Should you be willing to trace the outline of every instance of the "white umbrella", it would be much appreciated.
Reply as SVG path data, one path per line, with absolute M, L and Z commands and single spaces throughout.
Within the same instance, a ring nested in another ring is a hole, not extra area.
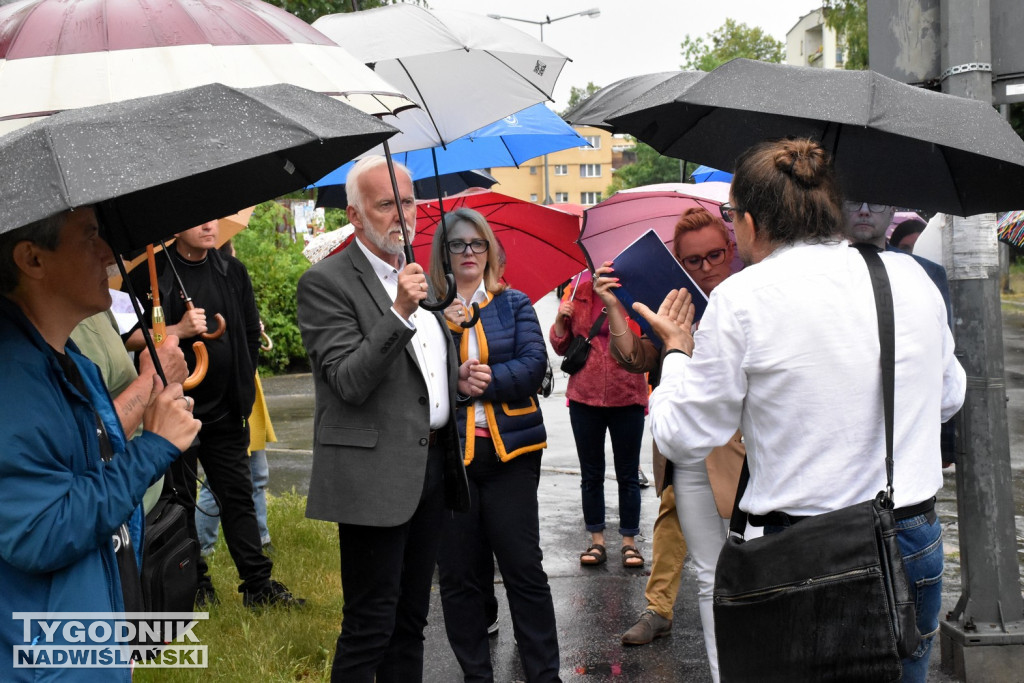
M 403 112 L 394 120 L 387 120 L 403 132 L 388 142 L 393 153 L 444 145 L 499 119 L 550 99 L 557 78 L 568 58 L 540 41 L 519 30 L 485 16 L 455 11 L 432 11 L 410 4 L 398 4 L 359 12 L 321 16 L 313 26 L 337 42 L 421 107 Z
M 154 3 L 143 0 L 20 0 L 0 7 L 0 135 L 57 111 L 165 93 L 216 82 L 238 88 L 287 83 L 332 96 L 372 115 L 390 114 L 414 106 L 405 96 L 320 32 L 288 12 L 259 0 L 163 0 Z

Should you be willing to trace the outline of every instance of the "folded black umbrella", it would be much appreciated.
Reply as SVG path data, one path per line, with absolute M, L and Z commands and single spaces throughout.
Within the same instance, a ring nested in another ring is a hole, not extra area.
M 275 85 L 244 89 L 212 84 L 183 91 L 61 112 L 0 138 L 0 233 L 69 209 L 96 204 L 104 234 L 116 252 L 127 253 L 180 231 L 303 187 L 394 134 L 397 129 L 329 97 L 291 85 Z
M 1024 142 L 989 104 L 906 85 L 871 71 L 853 71 L 799 67 L 736 58 L 676 92 L 652 90 L 612 116 L 608 122 L 622 132 L 628 132 L 666 155 L 732 171 L 737 155 L 759 141 L 790 136 L 816 139 L 831 153 L 847 198 L 964 215 L 1018 208 L 1024 180 Z

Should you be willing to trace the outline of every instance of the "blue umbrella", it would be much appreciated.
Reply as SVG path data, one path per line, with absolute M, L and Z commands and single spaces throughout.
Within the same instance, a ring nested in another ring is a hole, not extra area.
M 702 165 L 695 170 L 691 175 L 692 178 L 695 183 L 701 183 L 711 181 L 717 181 L 731 183 L 732 179 L 732 174 Z
M 394 160 L 405 165 L 410 171 L 414 180 L 475 169 L 514 166 L 518 167 L 522 162 L 542 155 L 574 147 L 589 146 L 587 142 L 557 115 L 542 104 L 537 104 L 475 131 L 444 146 L 392 154 Z M 348 172 L 354 162 L 349 162 L 314 183 L 316 187 L 344 184 Z M 383 154 L 379 147 L 366 154 Z

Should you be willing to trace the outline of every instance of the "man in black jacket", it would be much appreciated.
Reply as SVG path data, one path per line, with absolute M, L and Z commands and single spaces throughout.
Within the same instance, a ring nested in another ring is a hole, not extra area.
M 174 245 L 156 257 L 160 295 L 169 334 L 178 335 L 190 369 L 196 367 L 192 343 L 203 340 L 209 357 L 207 374 L 201 383 L 185 393 L 195 400 L 195 414 L 204 422 L 197 441 L 176 464 L 175 478 L 195 494 L 196 460 L 202 463 L 208 486 L 218 499 L 226 543 L 240 575 L 244 605 L 251 607 L 266 605 L 300 606 L 305 601 L 293 597 L 284 585 L 271 579 L 272 562 L 262 551 L 252 496 L 252 483 L 247 457 L 249 439 L 248 420 L 255 397 L 255 377 L 260 335 L 259 317 L 249 276 L 242 262 L 217 251 L 218 221 L 214 220 L 178 234 Z M 197 604 L 201 606 L 217 600 L 202 558 Z M 137 268 L 130 276 L 137 292 L 150 290 L 147 268 Z M 189 296 L 202 305 L 190 308 L 173 274 L 176 269 Z M 128 340 L 129 349 L 142 348 L 142 333 L 136 330 Z M 219 337 L 202 339 L 202 333 L 218 334 L 222 325 L 226 328 Z M 213 330 L 207 326 L 219 313 L 222 319 Z M 188 514 L 191 531 L 195 536 L 194 513 Z M 147 301 L 147 315 L 151 313 L 152 300 Z M 173 259 L 174 270 L 168 266 L 168 259 Z

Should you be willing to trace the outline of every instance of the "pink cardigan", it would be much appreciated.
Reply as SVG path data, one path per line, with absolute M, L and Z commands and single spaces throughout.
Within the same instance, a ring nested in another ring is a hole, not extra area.
M 591 349 L 584 367 L 569 378 L 566 394 L 568 400 L 596 407 L 618 407 L 636 405 L 648 406 L 648 386 L 644 375 L 629 372 L 619 366 L 611 356 L 609 346 L 609 330 L 607 319 L 591 341 Z M 603 309 L 603 301 L 593 293 L 592 282 L 581 282 L 576 289 L 574 300 L 574 313 L 565 335 L 558 337 L 553 324 L 549 336 L 554 352 L 563 356 L 574 336 L 586 338 L 591 326 Z

